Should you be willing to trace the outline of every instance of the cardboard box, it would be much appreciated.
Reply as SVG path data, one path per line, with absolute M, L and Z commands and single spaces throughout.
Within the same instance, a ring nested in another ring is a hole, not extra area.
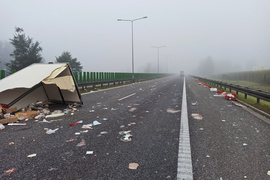
M 9 117 L 11 118 L 5 119 L 0 120 L 0 124 L 5 124 L 18 122 L 18 118 L 14 116 Z
M 28 119 L 33 118 L 38 115 L 39 115 L 39 112 L 37 111 L 31 111 L 30 110 L 23 112 L 19 112 L 14 115 L 17 117 L 23 117 L 24 119 Z

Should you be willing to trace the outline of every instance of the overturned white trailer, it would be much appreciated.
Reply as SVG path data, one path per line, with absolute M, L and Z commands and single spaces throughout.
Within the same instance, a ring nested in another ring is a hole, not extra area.
M 36 103 L 37 101 L 46 102 L 71 103 L 77 103 L 82 104 L 82 101 L 80 93 L 69 64 L 64 63 L 50 64 L 45 64 L 35 63 L 1 80 L 0 81 L 0 103 L 4 106 L 9 106 L 6 108 L 16 107 L 18 110 L 25 107 L 32 103 Z

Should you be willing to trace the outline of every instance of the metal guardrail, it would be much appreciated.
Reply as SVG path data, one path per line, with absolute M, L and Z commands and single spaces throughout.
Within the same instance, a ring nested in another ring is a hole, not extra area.
M 221 87 L 221 88 L 224 87 L 225 89 L 225 91 L 227 87 L 230 91 L 231 93 L 231 90 L 235 90 L 237 95 L 239 91 L 240 92 L 244 94 L 245 94 L 245 98 L 247 98 L 247 95 L 257 98 L 257 103 L 261 102 L 260 101 L 260 99 L 270 102 L 270 93 L 264 92 L 265 91 L 251 89 L 247 87 L 242 87 L 238 85 L 236 85 L 225 83 L 221 81 L 212 80 L 210 79 L 206 79 L 201 77 L 195 76 L 191 76 L 194 78 L 214 84 Z
M 112 84 L 120 83 L 129 82 L 134 81 L 132 82 L 137 82 L 145 80 L 155 79 L 157 78 L 166 77 L 164 76 L 158 76 L 156 77 L 150 77 L 140 78 L 124 79 L 112 80 L 104 81 L 88 82 L 82 83 L 78 83 L 78 87 L 84 87 L 91 86 L 95 87 L 95 85 L 99 85 L 103 86 L 105 84 L 109 84 L 107 85 L 114 83 Z

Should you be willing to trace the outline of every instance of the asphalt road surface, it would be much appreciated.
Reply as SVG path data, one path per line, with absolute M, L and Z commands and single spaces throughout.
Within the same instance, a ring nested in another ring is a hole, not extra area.
M 120 180 L 124 179 L 145 180 L 182 179 L 179 175 L 179 157 L 183 157 L 179 152 L 180 130 L 182 110 L 183 87 L 184 79 L 176 76 L 142 82 L 82 95 L 84 103 L 73 115 L 70 114 L 56 118 L 47 118 L 51 123 L 28 121 L 26 126 L 8 126 L 0 132 L 1 137 L 0 160 L 0 179 L 61 179 Z M 237 106 L 232 102 L 220 97 L 215 97 L 213 92 L 208 89 L 198 85 L 194 79 L 186 77 L 187 111 L 189 126 L 191 154 L 192 165 L 188 166 L 193 173 L 193 179 L 211 179 L 215 180 L 238 179 L 270 179 L 267 174 L 270 169 L 269 154 L 270 156 L 269 143 L 270 129 L 268 124 L 242 107 Z M 125 136 L 118 133 L 122 131 L 130 131 L 131 137 L 125 137 L 132 140 L 124 143 L 121 139 Z M 97 120 L 100 124 L 92 127 L 92 129 L 82 129 L 83 125 L 92 123 Z M 54 134 L 46 134 L 44 128 L 54 129 L 59 128 Z M 202 120 L 194 119 L 190 114 L 200 114 L 203 118 Z M 129 163 L 137 163 L 138 167 L 134 169 L 129 169 Z M 14 168 L 14 172 L 8 174 L 4 171 Z M 68 124 L 83 121 L 74 126 Z M 31 158 L 27 156 L 32 154 L 37 154 Z M 81 135 L 74 135 L 79 131 Z M 14 141 L 14 145 L 8 144 Z M 197 102 L 195 106 L 191 104 Z M 56 107 L 62 109 L 66 107 Z

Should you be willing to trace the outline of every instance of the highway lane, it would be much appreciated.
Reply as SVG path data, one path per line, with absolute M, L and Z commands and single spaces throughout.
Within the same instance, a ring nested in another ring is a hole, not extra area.
M 192 157 L 193 167 L 194 179 L 224 179 L 249 179 L 256 180 L 263 179 L 265 180 L 270 178 L 267 174 L 270 169 L 270 161 L 269 157 L 270 153 L 270 129 L 269 125 L 254 115 L 240 107 L 236 106 L 233 102 L 226 100 L 222 97 L 218 97 L 212 96 L 216 93 L 208 91 L 209 89 L 198 85 L 194 79 L 190 78 L 186 78 L 187 84 L 187 94 L 189 115 L 190 131 Z M 196 120 L 190 115 L 193 113 L 198 113 L 203 116 L 203 120 Z M 193 105 L 191 105 L 197 101 L 197 105 L 193 106 Z
M 0 179 L 118 179 L 162 179 L 177 179 L 180 125 L 182 112 L 168 113 L 167 110 L 182 110 L 183 78 L 175 76 L 132 84 L 120 87 L 89 93 L 83 95 L 84 105 L 77 110 L 75 114 L 46 120 L 57 120 L 51 123 L 39 123 L 29 120 L 26 126 L 6 126 L 5 130 L 1 131 L 0 166 Z M 213 92 L 208 89 L 198 85 L 194 79 L 186 76 L 187 111 L 189 126 L 193 179 L 203 180 L 208 179 L 220 180 L 233 179 L 269 179 L 268 172 L 270 168 L 269 153 L 270 129 L 268 124 L 244 109 L 221 97 L 215 97 Z M 118 132 L 130 130 L 133 136 L 130 142 L 124 142 L 119 139 L 123 136 Z M 92 123 L 96 120 L 101 123 L 86 132 L 81 128 L 83 124 Z M 44 128 L 59 129 L 55 134 L 45 134 Z M 197 112 L 203 116 L 202 120 L 195 119 L 190 115 Z M 129 169 L 129 163 L 138 163 L 139 167 L 135 170 Z M 4 171 L 12 168 L 16 170 L 7 176 Z M 84 122 L 75 126 L 69 126 L 70 123 L 74 123 L 81 120 Z M 31 158 L 27 158 L 28 155 L 34 153 L 38 156 Z M 77 146 L 81 142 L 85 142 L 84 146 Z M 9 147 L 8 142 L 16 142 Z M 86 154 L 87 151 L 93 151 L 93 154 Z M 80 136 L 74 134 L 81 131 Z M 74 139 L 74 141 L 65 142 L 70 139 Z M 101 134 L 104 130 L 108 133 Z M 196 106 L 191 104 L 197 102 Z
M 183 83 L 183 79 L 176 77 L 172 78 L 170 77 L 143 82 L 103 91 L 95 92 L 83 95 L 84 105 L 73 116 L 69 115 L 63 117 L 63 120 L 47 124 L 41 123 L 28 122 L 27 127 L 7 127 L 1 134 L 3 138 L 0 142 L 5 145 L 1 150 L 1 164 L 0 168 L 2 171 L 12 168 L 17 169 L 10 176 L 2 174 L 0 178 L 13 179 L 176 179 L 180 121 L 180 112 L 172 113 L 168 113 L 166 109 L 176 110 L 180 110 L 181 106 Z M 75 136 L 76 132 L 84 131 L 81 124 L 74 126 L 69 126 L 70 123 L 74 123 L 82 119 L 83 124 L 91 123 L 95 120 L 99 121 L 101 125 L 95 126 L 86 133 L 81 132 L 80 136 Z M 132 138 L 131 142 L 124 142 L 119 139 L 123 136 L 118 132 L 131 130 Z M 47 135 L 43 129 L 45 127 L 53 129 L 60 128 L 55 134 Z M 138 163 L 139 167 L 135 170 L 129 169 L 129 163 Z M 37 156 L 32 158 L 27 158 L 28 155 L 36 152 Z M 15 141 L 15 146 L 7 146 L 10 141 Z M 77 144 L 81 142 L 85 142 L 85 146 L 78 147 Z M 87 151 L 93 151 L 93 154 L 86 154 Z M 71 138 L 76 141 L 65 142 Z M 107 130 L 107 134 L 99 134 Z

